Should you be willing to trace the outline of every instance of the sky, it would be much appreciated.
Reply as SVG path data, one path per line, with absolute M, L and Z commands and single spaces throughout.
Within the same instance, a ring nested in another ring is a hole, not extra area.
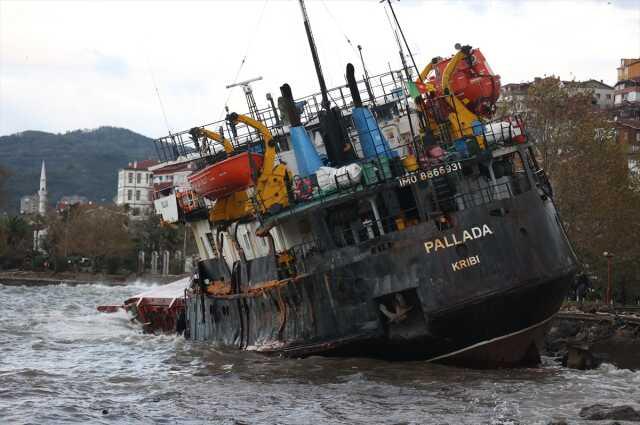
M 200 1 L 34 1 L 0 0 L 0 136 L 27 130 L 57 132 L 108 125 L 127 128 L 150 137 L 159 137 L 224 118 L 224 104 L 241 113 L 247 110 L 242 88 L 225 89 L 234 82 L 262 76 L 253 86 L 258 106 L 266 106 L 266 92 L 278 97 L 280 85 L 288 81 L 296 98 L 319 91 L 297 1 L 272 0 Z M 537 1 L 401 1 L 392 2 L 418 66 L 425 66 L 432 57 L 453 55 L 455 42 L 481 48 L 494 71 L 501 75 L 503 83 L 528 81 L 537 76 L 557 75 L 564 79 L 596 79 L 614 85 L 621 58 L 640 57 L 640 0 L 555 2 Z M 328 86 L 343 85 L 346 62 L 353 62 L 361 74 L 356 46 L 361 45 L 369 74 L 400 68 L 400 59 L 385 5 L 377 1 L 306 0 L 307 9 Z

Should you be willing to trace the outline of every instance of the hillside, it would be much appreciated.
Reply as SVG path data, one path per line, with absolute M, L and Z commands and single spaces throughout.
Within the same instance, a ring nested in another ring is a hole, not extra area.
M 19 206 L 19 200 L 22 195 L 37 193 L 42 159 L 46 162 L 49 204 L 54 205 L 62 196 L 75 194 L 82 195 L 95 202 L 112 202 L 117 190 L 117 170 L 133 160 L 153 159 L 157 156 L 151 139 L 123 128 L 101 127 L 93 130 L 76 130 L 61 134 L 57 134 L 35 131 L 29 131 L 0 137 L 0 166 L 11 173 L 4 187 L 5 201 L 4 205 L 0 205 L 0 212 L 17 213 Z

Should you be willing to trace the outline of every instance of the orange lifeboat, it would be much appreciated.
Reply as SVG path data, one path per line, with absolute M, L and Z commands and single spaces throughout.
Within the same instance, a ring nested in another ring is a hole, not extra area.
M 476 114 L 484 116 L 488 116 L 493 112 L 493 108 L 500 94 L 500 76 L 495 74 L 490 67 L 480 49 L 475 48 L 470 51 L 469 59 L 462 60 L 455 69 L 450 80 L 450 86 L 453 92 L 460 100 L 466 104 L 468 108 Z M 434 85 L 438 96 L 444 95 L 444 89 L 441 85 L 441 78 L 446 67 L 452 58 L 449 58 L 438 61 L 434 66 L 435 72 L 427 80 Z
M 263 162 L 263 155 L 252 152 L 244 152 L 232 156 L 224 160 L 208 166 L 189 176 L 188 179 L 194 191 L 199 195 L 207 198 L 211 200 L 215 200 L 245 189 L 253 185 L 254 183 L 252 170 L 256 170 L 257 175 L 262 168 Z

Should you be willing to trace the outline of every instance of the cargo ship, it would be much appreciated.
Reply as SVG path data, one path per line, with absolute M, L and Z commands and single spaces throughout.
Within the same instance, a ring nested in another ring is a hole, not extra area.
M 330 355 L 373 356 L 394 359 L 418 359 L 477 367 L 514 366 L 538 362 L 542 340 L 576 272 L 576 260 L 553 202 L 553 193 L 520 116 L 495 117 L 501 77 L 493 73 L 480 49 L 457 45 L 453 57 L 433 59 L 420 73 L 403 62 L 403 69 L 358 79 L 353 64 L 347 64 L 345 85 L 327 90 L 303 1 L 300 6 L 321 92 L 295 100 L 290 84 L 282 84 L 278 101 L 244 114 L 229 113 L 224 121 L 197 127 L 155 140 L 162 167 L 195 164 L 187 186 L 166 188 L 156 193 L 155 209 L 168 223 L 188 223 L 194 234 L 200 257 L 179 303 L 172 302 L 171 321 L 187 338 L 220 346 L 286 356 Z

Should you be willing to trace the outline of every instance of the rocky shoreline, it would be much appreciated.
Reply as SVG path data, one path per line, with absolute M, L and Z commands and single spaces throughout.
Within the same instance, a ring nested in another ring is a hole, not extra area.
M 161 284 L 169 283 L 179 279 L 187 275 L 164 275 L 142 274 L 116 275 L 66 272 L 62 273 L 46 272 L 20 271 L 4 271 L 0 273 L 0 284 L 8 286 L 38 286 L 57 285 L 64 284 L 73 286 L 78 285 L 99 283 L 109 286 L 125 286 L 137 281 Z
M 560 360 L 564 366 L 576 369 L 589 369 L 594 368 L 605 362 L 612 364 L 619 368 L 635 370 L 640 370 L 640 309 L 633 307 L 615 309 L 609 306 L 595 305 L 590 305 L 576 308 L 563 309 L 555 318 L 545 340 L 545 354 Z

